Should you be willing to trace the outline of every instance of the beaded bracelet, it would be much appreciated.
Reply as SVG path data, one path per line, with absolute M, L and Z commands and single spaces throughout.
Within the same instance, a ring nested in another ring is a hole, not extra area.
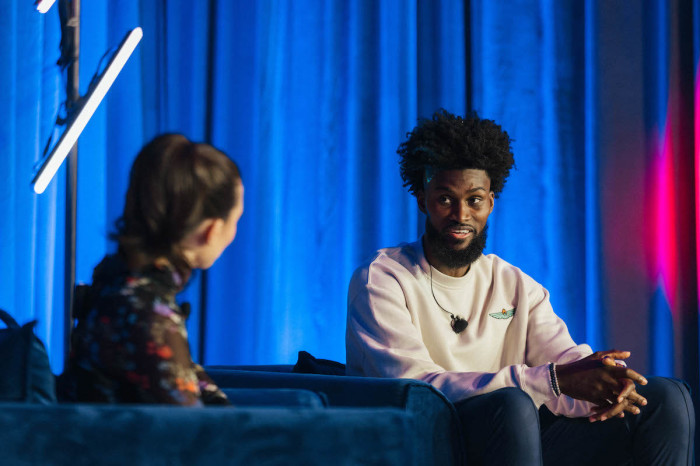
M 552 389 L 555 395 L 558 397 L 561 395 L 560 387 L 559 386 L 556 371 L 556 367 L 555 363 L 550 363 L 549 366 L 550 381 Z

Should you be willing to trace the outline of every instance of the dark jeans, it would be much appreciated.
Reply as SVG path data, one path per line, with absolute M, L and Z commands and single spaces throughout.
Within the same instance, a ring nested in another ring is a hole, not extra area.
M 505 388 L 460 402 L 456 405 L 464 430 L 467 462 L 468 466 L 485 464 L 502 465 L 588 465 L 599 466 L 632 464 L 673 466 L 694 464 L 694 446 L 695 414 L 688 388 L 684 383 L 674 379 L 651 377 L 646 386 L 638 386 L 637 391 L 649 401 L 638 416 L 626 412 L 625 417 L 591 423 L 585 418 L 568 418 L 554 415 L 543 406 L 538 412 L 529 396 L 519 389 Z

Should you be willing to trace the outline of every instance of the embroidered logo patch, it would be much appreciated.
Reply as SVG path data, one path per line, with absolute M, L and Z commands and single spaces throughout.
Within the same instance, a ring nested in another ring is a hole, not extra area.
M 515 308 L 508 310 L 507 311 L 504 307 L 500 312 L 489 313 L 489 317 L 490 316 L 497 319 L 507 319 L 512 318 L 516 311 L 516 309 Z

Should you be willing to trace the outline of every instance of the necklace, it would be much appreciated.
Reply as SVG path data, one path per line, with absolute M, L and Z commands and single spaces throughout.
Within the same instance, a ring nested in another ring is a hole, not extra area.
M 446 313 L 451 316 L 451 327 L 453 331 L 457 334 L 459 334 L 466 329 L 468 325 L 468 321 L 460 316 L 454 314 L 448 311 L 440 305 L 434 293 L 433 287 L 433 283 L 432 272 L 433 267 L 429 265 L 430 269 L 430 280 L 431 292 L 434 299 L 439 308 Z

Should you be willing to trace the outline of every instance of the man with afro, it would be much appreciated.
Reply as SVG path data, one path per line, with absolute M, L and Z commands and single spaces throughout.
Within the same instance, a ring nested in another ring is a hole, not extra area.
M 434 385 L 454 403 L 461 420 L 467 464 L 577 465 L 638 464 L 687 465 L 693 462 L 694 413 L 688 389 L 682 382 L 658 377 L 647 379 L 624 364 L 630 352 L 613 350 L 593 352 L 588 345 L 574 343 L 564 322 L 552 311 L 548 291 L 521 270 L 493 254 L 484 255 L 488 219 L 514 165 L 510 136 L 496 123 L 472 113 L 461 118 L 441 109 L 430 119 L 421 120 L 398 150 L 402 178 L 426 218 L 425 235 L 418 241 L 380 250 L 354 273 L 349 287 L 346 341 L 348 375 L 419 379 Z

